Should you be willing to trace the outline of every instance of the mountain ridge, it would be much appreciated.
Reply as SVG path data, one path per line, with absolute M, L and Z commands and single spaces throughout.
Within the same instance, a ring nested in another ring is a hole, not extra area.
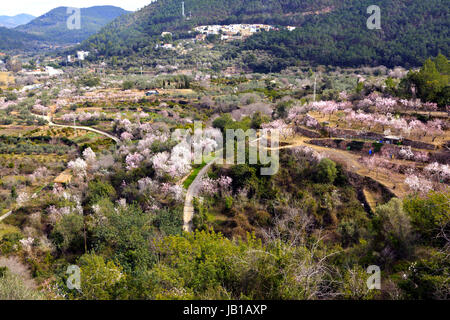
M 84 40 L 101 29 L 105 25 L 116 18 L 129 12 L 121 8 L 113 6 L 96 6 L 85 8 L 81 8 L 81 28 L 73 30 L 67 29 L 67 20 L 71 14 L 67 14 L 67 7 L 62 6 L 53 9 L 43 15 L 38 17 L 26 24 L 16 27 L 15 30 L 38 36 L 47 41 L 55 43 L 77 43 Z
M 0 50 L 26 50 L 33 49 L 37 48 L 42 40 L 40 37 L 4 27 L 0 27 Z
M 20 25 L 25 24 L 37 17 L 31 15 L 22 13 L 23 14 L 19 14 L 12 16 L 4 15 L 0 16 L 0 27 L 13 28 L 14 28 Z

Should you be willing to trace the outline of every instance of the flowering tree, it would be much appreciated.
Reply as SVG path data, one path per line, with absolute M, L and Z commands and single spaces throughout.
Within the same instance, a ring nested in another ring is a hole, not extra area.
M 171 157 L 169 163 L 169 169 L 167 173 L 174 176 L 178 177 L 186 175 L 191 169 L 192 158 L 192 154 L 191 149 L 189 145 L 185 143 L 181 143 L 174 147 L 172 151 Z
M 158 182 L 148 177 L 147 177 L 140 179 L 138 182 L 138 186 L 139 190 L 141 193 L 148 192 L 155 192 L 157 191 L 159 187 Z
M 49 170 L 45 167 L 41 167 L 37 169 L 36 169 L 30 177 L 33 182 L 35 182 L 44 178 L 48 176 L 49 174 Z
M 323 113 L 329 115 L 329 120 L 331 120 L 331 118 L 332 114 L 333 114 L 339 110 L 339 108 L 337 104 L 333 101 L 331 101 L 331 102 L 327 104 L 325 108 L 322 109 Z
M 263 133 L 266 134 L 275 130 L 277 130 L 282 138 L 286 139 L 293 136 L 294 132 L 292 128 L 286 124 L 283 120 L 279 119 L 272 122 L 264 124 L 262 124 Z
M 49 108 L 39 104 L 35 105 L 34 105 L 32 109 L 36 112 L 41 114 L 44 115 L 48 114 L 49 110 L 50 110 Z
M 405 180 L 405 184 L 407 184 L 412 191 L 421 193 L 425 194 L 432 190 L 433 186 L 431 182 L 425 179 L 420 178 L 416 175 L 409 175 Z
M 430 121 L 428 122 L 426 127 L 425 134 L 428 132 L 433 136 L 433 141 L 432 139 L 433 143 L 437 137 L 443 134 L 443 125 L 444 125 L 443 121 L 439 119 L 434 119 L 436 120 Z
M 231 177 L 225 176 L 221 176 L 218 180 L 218 184 L 222 191 L 223 190 L 229 190 L 230 186 L 231 188 L 232 179 Z
M 61 118 L 62 121 L 65 122 L 70 123 L 68 122 L 73 122 L 77 120 L 77 115 L 74 113 L 67 113 L 69 114 L 64 114 Z
M 91 167 L 95 165 L 97 159 L 95 154 L 90 147 L 83 151 L 83 157 L 86 162 L 87 166 Z
M 143 157 L 140 153 L 135 152 L 137 153 L 130 154 L 126 156 L 126 160 L 125 161 L 127 170 L 130 170 L 138 168 L 144 159 L 144 155 Z
M 30 200 L 30 196 L 25 192 L 20 192 L 16 200 L 17 205 L 19 208 L 23 206 Z
M 120 139 L 123 141 L 127 141 L 128 142 L 132 140 L 133 138 L 133 134 L 130 133 L 125 131 L 126 132 L 124 132 L 120 135 Z
M 208 196 L 212 196 L 218 193 L 219 189 L 218 186 L 217 181 L 212 179 L 208 177 L 204 177 L 201 182 L 201 193 Z
M 115 132 L 120 134 L 125 131 L 126 132 L 133 133 L 133 131 L 140 125 L 136 124 L 133 124 L 127 119 L 116 118 L 113 123 L 113 127 Z
M 294 155 L 295 156 L 300 160 L 305 159 L 310 162 L 318 164 L 323 158 L 323 156 L 312 148 L 304 146 L 298 146 L 300 147 L 293 148 L 292 151 Z
M 318 121 L 316 119 L 309 115 L 306 115 L 303 122 L 307 127 L 312 128 L 317 128 L 319 125 Z
M 411 147 L 407 148 L 403 148 L 399 151 L 399 155 L 402 159 L 411 160 L 414 158 L 414 153 L 412 152 Z
M 73 208 L 68 206 L 66 207 L 58 208 L 54 206 L 51 206 L 47 208 L 47 212 L 49 217 L 49 220 L 52 225 L 54 225 L 59 221 L 65 216 L 70 214 L 74 212 L 78 212 L 78 210 L 74 210 Z
M 375 107 L 377 112 L 385 113 L 393 111 L 395 106 L 397 105 L 397 101 L 391 98 L 383 98 L 379 97 L 375 99 Z
M 19 240 L 20 244 L 22 245 L 23 249 L 29 253 L 31 252 L 33 244 L 34 244 L 34 238 L 30 237 L 27 237 L 29 238 Z
M 184 195 L 184 191 L 182 186 L 170 184 L 171 183 L 163 183 L 160 188 L 161 195 L 162 194 L 167 195 L 172 197 L 175 201 L 180 202 L 183 200 Z
M 219 146 L 222 146 L 223 142 L 223 137 L 221 131 L 218 129 L 212 128 L 208 128 L 204 130 L 200 129 L 195 129 L 192 137 L 189 132 L 183 132 L 185 133 L 179 131 L 175 133 L 172 138 L 178 141 L 186 142 L 190 140 L 193 147 L 195 159 L 193 160 L 202 162 L 204 160 L 201 157 L 210 155 L 213 151 L 217 150 Z
M 87 165 L 86 161 L 80 158 L 78 158 L 74 161 L 70 161 L 68 165 L 68 168 L 71 169 L 76 176 L 81 178 L 82 177 L 86 176 Z
M 158 153 L 154 155 L 152 159 L 153 167 L 155 170 L 158 176 L 164 175 L 168 170 L 168 161 L 171 155 L 167 152 L 161 152 L 163 153 Z
M 450 179 L 450 166 L 445 164 L 440 164 L 436 162 L 430 164 L 424 168 L 424 172 L 431 178 L 439 182 L 442 181 L 446 181 Z
M 426 125 L 421 122 L 422 121 L 417 120 L 413 120 L 409 122 L 408 127 L 408 133 L 413 132 L 420 135 L 422 132 L 426 130 Z

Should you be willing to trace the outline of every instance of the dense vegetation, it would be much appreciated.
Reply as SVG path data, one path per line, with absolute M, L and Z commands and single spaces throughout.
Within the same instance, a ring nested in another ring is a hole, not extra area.
M 110 6 L 94 6 L 96 7 L 84 8 L 81 9 L 81 28 L 78 30 L 69 30 L 67 26 L 67 21 L 69 16 L 67 13 L 67 7 L 58 7 L 24 25 L 17 27 L 16 30 L 39 36 L 44 40 L 59 43 L 77 43 L 84 40 L 98 31 L 109 22 L 121 15 L 122 15 L 128 12 L 118 7 Z
M 341 8 L 337 8 L 328 14 L 313 16 L 307 16 L 298 24 L 302 26 L 293 32 L 283 31 L 257 34 L 242 45 L 242 49 L 256 49 L 268 51 L 276 58 L 275 65 L 271 70 L 276 71 L 288 65 L 293 65 L 299 60 L 307 60 L 324 65 L 354 66 L 365 65 L 384 65 L 390 67 L 401 65 L 407 67 L 418 66 L 430 55 L 436 56 L 440 52 L 447 54 L 449 50 L 448 43 L 448 24 L 449 10 L 447 2 L 439 0 L 425 1 L 400 1 L 385 0 L 374 3 L 381 8 L 381 30 L 369 30 L 366 26 L 366 21 L 369 16 L 365 11 L 374 1 L 345 1 Z M 253 61 L 248 61 L 254 64 L 254 69 L 264 71 L 272 60 L 257 64 Z
M 196 0 L 186 1 L 187 12 L 192 11 L 192 20 L 186 20 L 181 17 L 181 7 L 178 1 L 166 0 L 156 2 L 133 14 L 121 17 L 110 24 L 83 44 L 84 49 L 98 50 L 99 54 L 108 56 L 139 55 L 150 55 L 162 31 L 176 31 L 174 39 L 190 37 L 186 32 L 195 26 L 203 24 L 258 23 L 266 23 L 276 25 L 291 25 L 299 27 L 294 31 L 271 31 L 255 35 L 243 43 L 239 43 L 227 56 L 236 56 L 233 50 L 262 50 L 268 53 L 269 57 L 261 59 L 251 55 L 246 58 L 246 64 L 255 71 L 261 72 L 278 71 L 288 66 L 297 64 L 299 60 L 305 60 L 324 65 L 355 66 L 364 65 L 382 65 L 391 66 L 402 65 L 407 67 L 420 65 L 428 56 L 448 52 L 448 7 L 444 0 L 422 1 L 400 1 L 384 0 L 377 3 L 382 9 L 382 30 L 367 30 L 366 21 L 369 16 L 366 12 L 367 7 L 374 4 L 370 1 L 359 1 L 351 0 L 343 1 L 260 1 L 204 1 Z M 319 14 L 312 13 L 319 10 Z
M 420 70 L 416 72 L 410 72 L 406 78 L 402 81 L 401 88 L 405 91 L 405 95 L 409 98 L 416 94 L 422 101 L 430 101 L 436 103 L 443 108 L 450 104 L 450 84 L 449 80 L 450 74 L 450 64 L 444 55 L 440 54 L 435 59 L 427 59 L 426 61 Z
M 271 1 L 251 0 L 253 1 L 235 0 L 222 1 L 218 0 L 211 1 L 203 0 L 185 0 L 186 12 L 192 12 L 192 19 L 188 21 L 182 18 L 181 2 L 176 0 L 158 0 L 137 12 L 129 15 L 120 17 L 111 23 L 83 44 L 84 47 L 98 50 L 100 54 L 111 56 L 130 55 L 136 52 L 147 53 L 155 43 L 155 37 L 166 31 L 173 31 L 177 30 L 182 34 L 178 37 L 189 37 L 186 32 L 196 25 L 209 24 L 239 22 L 245 17 L 255 22 L 259 19 L 254 16 L 265 16 L 277 14 L 281 15 L 287 13 L 303 10 L 317 9 L 333 1 L 328 0 L 316 1 L 305 0 Z
M 36 46 L 36 41 L 41 40 L 39 37 L 22 32 L 5 28 L 0 26 L 0 50 L 23 49 L 29 49 Z
M 295 59 L 274 58 L 276 51 L 208 40 L 204 42 L 178 41 L 178 50 L 162 50 L 142 60 L 112 52 L 104 64 L 90 63 L 60 66 L 65 74 L 53 77 L 28 75 L 14 71 L 15 82 L 0 90 L 0 214 L 11 212 L 0 224 L 0 298 L 40 299 L 449 299 L 450 165 L 448 107 L 448 59 L 443 55 L 428 59 L 419 71 L 383 67 L 345 68 L 334 66 L 314 66 Z M 180 3 L 165 1 L 146 7 L 155 10 L 160 5 L 173 5 L 173 11 L 154 12 L 150 19 L 162 19 L 165 24 L 142 25 L 142 32 L 159 36 L 160 26 L 170 26 L 183 33 L 197 19 L 219 18 L 201 9 L 209 3 L 221 14 L 233 13 L 238 21 L 262 21 L 281 25 L 283 18 L 293 25 L 297 19 L 323 19 L 292 14 L 284 17 L 300 5 L 311 4 L 308 10 L 317 10 L 335 1 L 233 1 L 230 9 L 223 2 L 189 1 L 189 5 L 201 4 L 197 17 L 182 22 L 176 15 Z M 280 147 L 268 148 L 279 170 L 273 175 L 262 175 L 260 170 L 269 165 L 244 163 L 208 164 L 213 155 L 209 154 L 198 164 L 192 165 L 192 147 L 210 151 L 217 142 L 212 138 L 229 129 L 260 130 L 260 142 L 268 131 L 280 130 Z M 35 69 L 37 57 L 4 58 L 8 70 Z M 381 268 L 382 289 L 370 290 L 366 284 L 371 264 Z M 68 289 L 68 266 L 79 266 L 81 273 L 81 290 Z M 192 135 L 183 129 L 193 129 L 196 121 L 203 121 L 204 135 Z M 39 57 L 41 66 L 53 65 L 66 57 Z M 275 74 L 250 73 L 246 66 L 263 72 L 279 70 L 292 63 L 299 64 Z M 193 218 L 183 214 L 188 195 L 192 195 Z M 222 72 L 230 58 L 240 70 Z M 259 34 L 246 43 L 254 45 L 257 37 L 270 37 L 277 32 Z M 40 83 L 41 88 L 22 90 L 25 85 Z M 129 68 L 129 64 L 142 62 L 146 68 Z M 74 124 L 99 131 L 70 128 Z M 158 94 L 146 96 L 149 89 L 158 90 Z M 47 114 L 58 127 L 47 124 Z M 193 64 L 180 62 L 192 58 Z

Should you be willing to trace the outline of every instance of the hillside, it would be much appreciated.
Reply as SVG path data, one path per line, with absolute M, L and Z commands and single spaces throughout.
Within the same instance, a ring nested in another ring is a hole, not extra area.
M 81 29 L 77 30 L 69 30 L 67 27 L 67 22 L 68 16 L 67 11 L 67 7 L 58 7 L 24 25 L 17 27 L 16 30 L 39 36 L 48 41 L 59 43 L 75 43 L 83 41 L 101 29 L 101 28 L 114 19 L 122 15 L 127 13 L 127 11 L 117 7 L 111 6 L 94 6 L 96 7 L 84 8 L 81 9 Z
M 0 27 L 0 50 L 7 50 L 22 49 L 20 50 L 29 49 L 33 49 L 38 45 L 39 37 L 22 32 L 10 29 L 4 27 Z
M 132 55 L 151 51 L 159 35 L 164 31 L 175 31 L 174 39 L 190 37 L 187 32 L 197 25 L 208 24 L 260 23 L 298 26 L 295 32 L 277 31 L 255 35 L 243 45 L 239 44 L 235 49 L 240 53 L 246 50 L 264 50 L 272 57 L 266 61 L 250 61 L 246 63 L 255 70 L 267 71 L 264 65 L 268 63 L 278 70 L 302 60 L 323 64 L 347 66 L 374 65 L 383 64 L 389 66 L 402 65 L 407 67 L 420 65 L 428 56 L 435 55 L 439 52 L 448 53 L 448 18 L 449 10 L 445 0 L 431 0 L 426 2 L 419 0 L 381 0 L 376 2 L 382 9 L 382 30 L 367 30 L 366 21 L 369 16 L 365 11 L 374 2 L 370 0 L 347 0 L 343 1 L 331 0 L 274 0 L 268 1 L 256 0 L 246 1 L 240 0 L 214 1 L 198 0 L 185 0 L 186 14 L 193 16 L 190 20 L 182 18 L 181 3 L 177 0 L 159 0 L 137 12 L 117 19 L 82 44 L 85 49 L 98 50 L 99 54 L 109 56 Z
M 34 19 L 35 17 L 31 15 L 25 14 L 17 14 L 19 15 L 11 16 L 0 16 L 0 25 L 1 27 L 12 28 L 28 23 Z
M 307 12 L 330 6 L 336 0 L 321 0 L 317 1 L 305 0 L 272 0 L 268 1 L 256 0 L 245 1 L 241 0 L 189 0 L 185 1 L 186 14 L 192 13 L 192 18 L 188 20 L 182 17 L 181 0 L 159 0 L 130 15 L 119 17 L 83 44 L 84 48 L 99 49 L 100 54 L 113 55 L 130 55 L 140 51 L 148 51 L 144 46 L 153 44 L 154 37 L 165 31 L 177 31 L 185 34 L 195 26 L 205 24 L 223 24 L 243 22 L 269 22 L 278 24 L 286 21 L 286 16 L 299 16 L 303 12 Z

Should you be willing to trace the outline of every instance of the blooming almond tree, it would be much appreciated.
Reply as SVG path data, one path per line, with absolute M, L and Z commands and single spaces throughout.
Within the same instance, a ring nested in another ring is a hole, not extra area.
M 311 116 L 310 115 L 306 115 L 304 119 L 304 123 L 307 127 L 312 128 L 317 128 L 317 127 L 319 124 L 317 120 Z
M 70 161 L 68 165 L 69 169 L 71 169 L 76 176 L 80 178 L 85 177 L 86 175 L 87 165 L 86 161 L 80 158 L 78 158 L 74 161 Z
M 292 151 L 295 156 L 300 160 L 305 159 L 308 161 L 316 164 L 320 162 L 323 158 L 323 157 L 320 153 L 309 147 L 305 146 L 298 146 L 300 147 L 293 148 Z
M 77 115 L 74 113 L 67 113 L 69 114 L 64 114 L 61 118 L 62 121 L 67 123 L 71 123 L 77 120 Z
M 16 200 L 17 205 L 19 208 L 23 206 L 30 200 L 30 196 L 25 192 L 20 192 Z
M 138 182 L 138 186 L 139 190 L 141 193 L 150 192 L 156 192 L 158 189 L 159 188 L 158 181 L 157 181 L 150 179 L 152 178 L 147 177 L 140 179 Z
M 402 159 L 411 160 L 414 158 L 414 153 L 412 152 L 411 147 L 407 148 L 403 148 L 399 151 L 399 155 Z
M 397 101 L 391 98 L 385 98 L 378 97 L 375 101 L 375 107 L 377 111 L 377 112 L 384 113 L 390 112 L 394 111 L 394 107 L 397 105 Z
M 49 170 L 45 167 L 41 167 L 37 169 L 36 169 L 30 177 L 33 182 L 35 182 L 43 179 L 49 176 Z
M 86 162 L 87 166 L 92 167 L 95 165 L 97 159 L 95 154 L 90 147 L 86 149 L 85 149 L 83 153 L 83 157 Z
M 201 182 L 201 193 L 208 196 L 212 196 L 218 193 L 219 189 L 217 182 L 217 181 L 212 179 L 208 177 L 204 177 Z
M 32 107 L 33 111 L 37 112 L 38 113 L 43 115 L 43 116 L 48 114 L 48 113 L 50 109 L 42 105 L 38 104 Z
M 430 164 L 424 168 L 424 172 L 431 178 L 439 182 L 440 181 L 445 181 L 450 179 L 450 166 L 448 165 L 440 164 L 436 162 Z
M 263 133 L 266 134 L 270 132 L 278 130 L 280 136 L 284 139 L 286 139 L 293 136 L 294 132 L 292 128 L 286 124 L 283 120 L 279 119 L 272 122 L 265 124 L 262 125 Z
M 35 239 L 31 237 L 27 237 L 29 238 L 19 240 L 20 243 L 25 251 L 29 253 L 31 252 L 33 244 L 34 244 Z
M 409 175 L 405 180 L 405 182 L 412 191 L 425 194 L 432 190 L 433 186 L 431 182 L 425 179 L 420 178 L 416 175 Z
M 126 162 L 126 166 L 127 170 L 130 170 L 138 168 L 144 159 L 144 156 L 137 152 L 132 154 L 127 155 L 125 162 Z
M 120 135 L 120 139 L 123 141 L 127 141 L 128 142 L 132 140 L 133 138 L 133 134 L 130 133 L 125 131 L 126 132 L 124 132 Z

